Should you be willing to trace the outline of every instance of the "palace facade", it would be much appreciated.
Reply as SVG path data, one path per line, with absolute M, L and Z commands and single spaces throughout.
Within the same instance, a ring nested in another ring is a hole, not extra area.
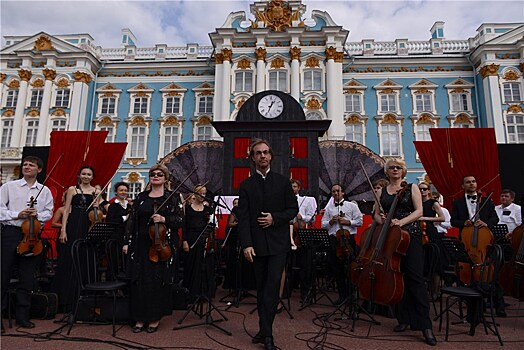
M 235 120 L 239 108 L 253 94 L 266 90 L 278 90 L 288 93 L 302 105 L 307 119 L 332 121 L 324 139 L 357 141 L 383 157 L 397 156 L 406 159 L 409 168 L 408 181 L 424 178 L 425 172 L 414 147 L 413 140 L 430 140 L 429 128 L 493 128 L 498 143 L 524 143 L 524 23 L 481 23 L 471 38 L 456 40 L 446 39 L 444 22 L 437 22 L 429 29 L 427 41 L 397 40 L 390 42 L 372 40 L 348 41 L 349 30 L 337 25 L 327 12 L 314 10 L 310 18 L 305 18 L 306 5 L 300 0 L 284 1 L 255 1 L 250 7 L 250 13 L 232 12 L 221 27 L 209 33 L 211 43 L 173 47 L 158 43 L 153 47 L 141 47 L 130 29 L 122 29 L 121 47 L 107 49 L 96 45 L 90 34 L 54 35 L 42 32 L 27 36 L 4 36 L 5 46 L 0 52 L 0 122 L 2 182 L 18 177 L 23 146 L 48 146 L 51 130 L 108 130 L 107 141 L 128 142 L 122 166 L 113 181 L 129 181 L 133 195 L 142 190 L 147 180 L 148 168 L 180 145 L 193 140 L 221 140 L 211 122 Z

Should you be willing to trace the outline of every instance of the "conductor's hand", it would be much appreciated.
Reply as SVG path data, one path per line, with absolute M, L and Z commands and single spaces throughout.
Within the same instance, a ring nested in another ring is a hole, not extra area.
M 246 259 L 247 260 L 252 263 L 253 261 L 253 257 L 256 256 L 255 252 L 253 247 L 248 247 L 243 250 L 244 251 L 244 255 Z
M 273 219 L 271 213 L 265 212 L 261 212 L 261 216 L 258 217 L 257 220 L 260 227 L 265 229 L 273 225 Z

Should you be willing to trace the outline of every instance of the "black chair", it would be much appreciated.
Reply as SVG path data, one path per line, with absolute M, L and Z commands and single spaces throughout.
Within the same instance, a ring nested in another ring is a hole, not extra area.
M 85 299 L 89 296 L 94 296 L 95 300 L 95 305 L 97 305 L 97 295 L 102 294 L 111 293 L 113 298 L 112 323 L 113 331 L 112 335 L 115 336 L 116 332 L 115 328 L 116 320 L 116 295 L 118 290 L 126 286 L 126 282 L 116 281 L 100 281 L 100 276 L 98 268 L 99 263 L 97 249 L 90 240 L 79 239 L 72 243 L 71 252 L 79 289 L 73 315 L 69 320 L 70 324 L 69 329 L 67 334 L 69 335 L 76 320 L 80 301 Z
M 124 244 L 120 241 L 116 239 L 107 239 L 105 246 L 105 252 L 108 259 L 108 279 L 115 281 L 129 282 L 129 279 L 126 273 L 127 259 L 127 255 L 123 253 L 122 248 Z
M 470 312 L 474 311 L 478 312 L 480 320 L 484 327 L 485 333 L 488 334 L 488 329 L 497 336 L 501 347 L 503 344 L 495 317 L 496 313 L 494 303 L 497 291 L 496 287 L 498 283 L 500 270 L 503 263 L 503 253 L 502 248 L 498 245 L 494 245 L 488 249 L 486 258 L 480 266 L 480 278 L 469 286 L 445 287 L 441 288 L 441 296 L 447 295 L 446 300 L 446 331 L 445 340 L 448 341 L 449 331 L 449 320 L 450 308 L 458 302 L 460 303 L 466 300 L 475 301 L 478 306 L 478 310 L 467 310 Z M 441 300 L 441 315 L 443 304 Z M 490 317 L 490 322 L 485 318 Z M 442 317 L 440 321 L 440 327 L 442 322 Z M 473 329 L 476 325 L 472 325 Z

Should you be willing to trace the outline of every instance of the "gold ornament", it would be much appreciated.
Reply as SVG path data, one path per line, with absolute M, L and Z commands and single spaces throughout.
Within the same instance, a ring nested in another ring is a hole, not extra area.
M 29 70 L 24 69 L 20 69 L 18 72 L 18 74 L 21 80 L 24 81 L 28 81 L 30 80 L 32 76 L 32 72 Z
M 482 78 L 486 78 L 488 76 L 495 76 L 498 74 L 498 70 L 500 66 L 501 65 L 493 64 L 488 64 L 490 65 L 483 66 L 479 71 L 482 77 Z
M 47 36 L 43 35 L 42 35 L 35 41 L 34 50 L 37 51 L 49 50 L 53 50 L 55 49 L 53 46 L 51 41 Z
M 260 47 L 255 50 L 256 59 L 259 60 L 265 61 L 266 57 L 266 53 L 267 53 L 265 48 Z
M 301 48 L 296 46 L 295 46 L 291 48 L 289 52 L 290 54 L 291 60 L 299 60 L 300 58 L 301 52 Z

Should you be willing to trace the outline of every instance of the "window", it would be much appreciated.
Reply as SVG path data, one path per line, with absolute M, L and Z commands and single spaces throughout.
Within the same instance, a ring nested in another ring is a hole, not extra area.
M 198 109 L 198 113 L 207 114 L 208 114 L 212 113 L 213 103 L 213 96 L 206 95 L 208 96 L 200 96 L 199 98 Z
M 468 94 L 464 93 L 453 93 L 451 94 L 452 104 L 452 111 L 455 112 L 463 111 L 467 111 L 469 110 L 468 101 Z
M 304 72 L 304 90 L 309 91 L 320 91 L 321 89 L 321 74 L 322 74 L 320 70 L 307 70 L 305 71 Z
M 57 90 L 55 104 L 56 107 L 62 107 L 66 108 L 69 106 L 70 90 L 71 89 L 59 89 L 61 90 Z
M 164 129 L 165 133 L 164 138 L 164 156 L 178 147 L 178 140 L 179 130 L 178 126 L 166 126 Z
M 29 120 L 27 123 L 26 135 L 25 146 L 36 146 L 36 142 L 38 127 L 38 120 Z
M 345 112 L 354 112 L 358 113 L 361 112 L 360 94 L 346 94 L 345 97 Z
M 425 93 L 423 94 L 417 94 L 415 95 L 416 107 L 416 112 L 431 112 L 432 110 L 432 95 L 430 94 Z
M 136 114 L 143 114 L 147 113 L 148 107 L 148 98 L 146 97 L 136 97 L 135 99 L 134 97 L 133 109 L 133 113 Z
M 130 198 L 135 199 L 140 192 L 142 192 L 142 183 L 138 182 L 134 182 L 132 183 L 127 183 L 129 184 L 129 188 L 128 195 Z
M 244 71 L 239 71 L 241 72 L 236 72 L 235 77 L 235 91 L 240 92 L 249 92 L 253 91 L 253 74 L 252 72 Z
M 428 123 L 417 123 L 419 124 L 415 124 L 415 130 L 416 140 L 419 141 L 431 141 L 430 133 L 429 129 L 434 127 L 434 124 Z
M 114 127 L 112 126 L 103 126 L 98 130 L 104 131 L 108 131 L 108 133 L 105 142 L 114 142 Z
M 16 106 L 18 98 L 18 90 L 8 90 L 7 92 L 5 108 L 16 108 Z
M 2 133 L 0 147 L 5 148 L 10 146 L 13 129 L 13 125 L 14 121 L 13 119 L 9 119 L 7 120 L 3 120 L 2 125 Z
M 381 96 L 381 112 L 395 112 L 397 111 L 396 102 L 396 94 L 384 94 L 379 96 Z
M 504 100 L 506 103 L 509 102 L 517 102 L 521 101 L 521 97 L 519 83 L 511 82 L 513 83 L 505 83 L 503 84 L 504 96 Z
M 357 142 L 361 144 L 363 144 L 363 129 L 362 124 L 346 124 L 346 129 L 345 140 L 350 141 Z
M 66 119 L 54 119 L 53 121 L 52 119 L 51 130 L 54 131 L 66 131 Z
M 181 101 L 181 97 L 172 96 L 170 96 L 166 98 L 166 113 L 169 114 L 180 114 Z
M 43 90 L 38 89 L 40 90 L 32 90 L 30 105 L 30 107 L 37 107 L 37 108 L 41 107 L 42 104 Z
M 524 115 L 508 115 L 507 118 L 508 143 L 518 143 L 520 144 L 524 143 Z
M 130 148 L 130 158 L 145 158 L 145 146 L 146 126 L 131 126 L 131 138 L 129 146 Z
M 112 97 L 104 97 L 106 98 L 102 98 L 101 110 L 101 114 L 114 114 L 115 112 L 115 110 L 116 98 Z
M 197 127 L 197 131 L 196 140 L 199 141 L 203 141 L 210 140 L 212 136 L 212 128 L 213 127 L 205 125 L 207 126 L 199 126 Z
M 306 114 L 306 120 L 322 120 L 322 114 L 316 111 L 311 111 Z
M 382 156 L 400 156 L 399 124 L 381 124 L 381 131 L 382 137 L 381 141 L 382 149 Z
M 269 90 L 287 91 L 287 71 L 270 71 L 269 76 Z

